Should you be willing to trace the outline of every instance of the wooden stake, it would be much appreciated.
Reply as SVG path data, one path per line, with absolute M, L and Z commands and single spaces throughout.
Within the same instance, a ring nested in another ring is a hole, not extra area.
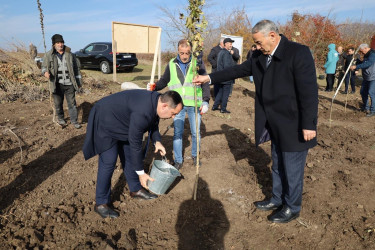
M 194 91 L 195 111 L 195 116 L 196 136 L 196 146 L 197 150 L 196 167 L 196 175 L 194 187 L 194 192 L 193 199 L 196 200 L 197 191 L 198 187 L 199 174 L 200 156 L 199 139 L 200 135 L 198 129 L 199 125 L 198 116 L 197 94 L 197 85 L 195 85 L 194 87 Z M 196 64 L 197 60 L 195 56 L 193 54 L 192 59 L 192 67 L 194 67 L 193 70 L 193 78 L 196 76 L 197 72 Z
M 153 63 L 152 70 L 151 74 L 150 83 L 154 83 L 155 70 L 157 61 L 157 58 L 159 54 L 158 51 L 160 47 L 161 30 L 161 28 L 159 28 L 157 38 L 155 47 Z M 160 65 L 159 68 L 160 70 Z

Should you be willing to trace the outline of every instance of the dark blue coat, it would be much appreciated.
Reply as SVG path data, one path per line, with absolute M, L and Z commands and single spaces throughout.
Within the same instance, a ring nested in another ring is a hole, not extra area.
M 313 130 L 317 130 L 318 104 L 318 93 L 315 66 L 309 47 L 289 41 L 286 37 L 281 36 L 281 40 L 274 54 L 271 62 L 268 68 L 266 66 L 267 57 L 259 51 L 255 51 L 252 57 L 241 64 L 210 74 L 212 83 L 216 83 L 226 81 L 237 78 L 253 75 L 256 89 L 255 106 L 255 136 L 257 145 L 266 140 L 266 128 L 271 134 L 272 141 L 277 145 L 285 152 L 299 152 L 314 147 L 317 143 L 316 137 L 308 142 L 304 141 L 302 133 L 302 129 Z
M 220 71 L 233 66 L 237 64 L 236 63 L 233 58 L 230 52 L 226 49 L 222 49 L 219 53 L 217 59 L 217 71 Z M 232 80 L 221 82 L 219 83 L 221 84 L 232 84 L 235 82 L 234 79 L 230 79 Z
M 83 148 L 84 156 L 86 160 L 109 149 L 119 141 L 129 141 L 131 153 L 128 157 L 134 170 L 143 170 L 143 160 L 142 139 L 145 132 L 150 131 L 153 142 L 160 141 L 161 137 L 158 129 L 159 119 L 157 112 L 157 106 L 160 94 L 158 92 L 154 92 L 143 90 L 127 90 L 106 97 L 98 101 L 91 110 L 89 116 L 85 140 Z

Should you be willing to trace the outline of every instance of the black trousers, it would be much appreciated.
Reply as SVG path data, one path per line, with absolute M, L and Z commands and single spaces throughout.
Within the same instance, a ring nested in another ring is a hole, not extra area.
M 343 70 L 342 72 L 341 70 L 339 73 L 338 71 L 337 77 L 338 81 L 337 82 L 337 87 L 338 87 L 343 78 L 344 74 Z
M 350 79 L 350 83 L 352 92 L 355 92 L 355 78 L 356 76 L 354 71 L 349 70 L 345 78 L 345 92 L 349 91 L 348 90 L 349 85 L 349 81 Z
M 218 91 L 216 95 L 215 96 L 215 101 L 213 105 L 213 108 L 217 109 L 220 104 L 221 106 L 221 110 L 223 111 L 227 109 L 227 104 L 230 92 L 231 86 L 233 84 L 215 84 L 215 88 L 218 88 Z
M 53 93 L 53 97 L 56 113 L 58 119 L 64 119 L 64 114 L 63 107 L 64 95 L 65 97 L 67 102 L 69 115 L 70 115 L 70 119 L 72 123 L 77 123 L 78 114 L 77 112 L 75 96 L 75 90 L 73 86 L 74 85 L 69 85 L 57 84 L 55 93 Z
M 220 85 L 218 84 L 214 84 L 214 96 L 216 100 L 216 97 L 220 89 Z
M 130 146 L 128 141 L 119 141 L 109 149 L 99 154 L 98 167 L 97 181 L 96 188 L 96 205 L 106 204 L 110 203 L 111 189 L 111 180 L 113 173 L 115 169 L 118 156 L 119 156 L 125 177 L 128 184 L 130 192 L 134 192 L 139 191 L 142 187 L 140 183 L 138 175 L 132 167 L 130 163 L 130 158 L 131 152 Z
M 327 84 L 326 90 L 331 91 L 333 90 L 333 86 L 335 78 L 335 74 L 327 74 L 326 78 Z
M 302 200 L 304 169 L 308 152 L 308 150 L 303 151 L 299 152 L 285 152 L 281 151 L 280 147 L 273 142 L 272 142 L 271 146 L 272 164 L 272 194 L 271 203 L 278 205 L 283 205 L 289 207 L 295 214 L 301 210 Z

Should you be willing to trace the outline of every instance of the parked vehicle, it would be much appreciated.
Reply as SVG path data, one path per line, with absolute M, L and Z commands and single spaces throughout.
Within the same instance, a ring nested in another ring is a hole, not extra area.
M 108 42 L 95 42 L 91 43 L 84 48 L 79 51 L 75 52 L 76 56 L 79 61 L 81 68 L 99 69 L 105 74 L 110 74 L 113 70 L 113 62 L 112 43 Z M 133 71 L 134 67 L 138 65 L 138 60 L 135 53 L 116 53 L 116 66 L 117 70 L 123 70 Z

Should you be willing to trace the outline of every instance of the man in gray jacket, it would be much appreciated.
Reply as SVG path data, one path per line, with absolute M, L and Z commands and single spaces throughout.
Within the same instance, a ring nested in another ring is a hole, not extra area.
M 59 125 L 63 126 L 67 125 L 64 119 L 63 105 L 64 95 L 66 99 L 71 122 L 77 130 L 82 127 L 78 122 L 77 117 L 78 119 L 75 96 L 75 92 L 81 87 L 81 76 L 76 58 L 69 47 L 65 46 L 63 38 L 59 33 L 52 36 L 52 49 L 45 54 L 42 65 L 42 74 L 50 80 L 50 90 L 53 96 L 54 103 Z
M 357 70 L 362 69 L 363 82 L 361 88 L 360 93 L 362 97 L 363 105 L 361 110 L 367 112 L 368 112 L 367 117 L 371 117 L 375 116 L 375 50 L 371 49 L 368 44 L 361 44 L 359 47 L 359 51 L 363 56 L 363 61 L 358 60 L 356 65 L 351 66 L 351 70 Z M 369 98 L 369 96 L 371 100 L 371 104 Z

